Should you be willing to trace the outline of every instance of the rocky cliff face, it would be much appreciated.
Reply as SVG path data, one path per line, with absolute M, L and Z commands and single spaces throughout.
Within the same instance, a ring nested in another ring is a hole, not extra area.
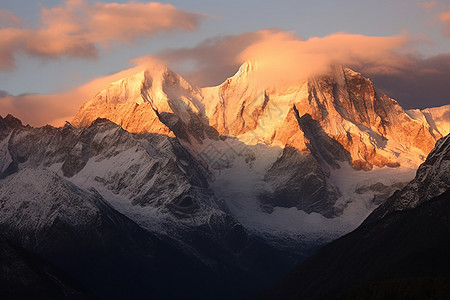
M 330 181 L 330 169 L 340 168 L 338 162 L 351 162 L 351 155 L 335 140 L 329 137 L 323 130 L 319 123 L 312 119 L 311 115 L 306 114 L 300 118 L 296 109 L 294 109 L 299 127 L 302 132 L 306 149 L 300 151 L 294 147 L 290 146 L 286 146 L 283 150 L 283 154 L 271 167 L 267 172 L 265 176 L 265 180 L 272 185 L 273 193 L 262 195 L 262 202 L 265 204 L 271 204 L 271 207 L 277 206 L 282 207 L 295 207 L 308 213 L 315 212 L 321 212 L 324 216 L 329 217 L 338 216 L 341 212 L 335 206 L 336 201 L 342 196 L 338 187 Z

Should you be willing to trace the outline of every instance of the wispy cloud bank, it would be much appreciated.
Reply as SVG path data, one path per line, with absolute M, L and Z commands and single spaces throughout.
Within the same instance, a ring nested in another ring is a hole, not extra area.
M 17 27 L 20 26 L 21 22 L 21 20 L 11 12 L 7 10 L 1 9 L 0 10 L 0 29 L 5 28 Z
M 180 10 L 171 5 L 154 2 L 148 3 L 142 3 L 132 2 L 123 4 L 115 3 L 98 3 L 91 5 L 82 0 L 68 0 L 63 5 L 52 8 L 42 8 L 41 17 L 41 23 L 37 29 L 26 28 L 19 19 L 10 12 L 5 10 L 0 10 L 0 69 L 5 70 L 14 68 L 14 56 L 16 52 L 24 52 L 32 55 L 51 58 L 62 56 L 68 56 L 92 58 L 98 56 L 98 45 L 108 46 L 117 43 L 132 43 L 138 39 L 153 36 L 159 33 L 178 29 L 191 31 L 196 28 L 205 17 L 202 15 Z
M 276 83 L 280 81 L 294 81 L 311 76 L 325 73 L 332 64 L 339 64 L 348 66 L 373 73 L 387 73 L 398 72 L 406 62 L 407 58 L 398 52 L 407 46 L 409 39 L 404 35 L 389 37 L 373 37 L 343 33 L 338 33 L 324 37 L 315 37 L 304 40 L 292 33 L 276 29 L 271 29 L 237 35 L 220 37 L 206 40 L 195 47 L 163 51 L 156 55 L 175 68 L 187 62 L 194 66 L 193 71 L 184 74 L 188 79 L 201 86 L 206 86 L 220 83 L 228 76 L 232 75 L 242 63 L 248 60 L 259 61 L 259 78 L 267 83 Z
M 411 44 L 421 42 L 406 34 L 390 37 L 374 37 L 342 33 L 338 33 L 323 37 L 315 37 L 305 40 L 290 32 L 272 29 L 231 36 L 217 37 L 205 41 L 192 48 L 174 49 L 164 51 L 156 55 L 165 60 L 168 65 L 178 70 L 189 80 L 201 86 L 217 85 L 223 82 L 225 78 L 233 75 L 245 60 L 259 60 L 259 79 L 265 84 L 273 84 L 280 81 L 291 82 L 307 77 L 326 73 L 331 64 L 340 64 L 354 69 L 374 79 L 377 86 L 402 103 L 406 108 L 438 106 L 448 104 L 450 91 L 448 80 L 450 76 L 450 56 L 446 53 L 430 57 L 425 57 L 409 49 Z M 194 69 L 186 73 L 180 66 L 187 62 Z
M 450 11 L 446 11 L 448 12 L 441 13 L 440 16 L 440 20 L 444 23 L 445 27 L 445 28 L 444 32 L 446 36 L 450 37 Z
M 395 72 L 401 67 L 402 63 L 397 52 L 406 46 L 407 40 L 406 36 L 383 37 L 373 37 L 343 33 L 338 33 L 323 37 L 314 37 L 304 41 L 290 32 L 273 32 L 267 31 L 261 40 L 244 50 L 239 56 L 241 61 L 252 60 L 259 62 L 259 75 L 267 84 L 281 82 L 290 83 L 313 76 L 324 74 L 329 71 L 331 65 L 342 65 L 359 69 L 363 68 L 372 72 Z

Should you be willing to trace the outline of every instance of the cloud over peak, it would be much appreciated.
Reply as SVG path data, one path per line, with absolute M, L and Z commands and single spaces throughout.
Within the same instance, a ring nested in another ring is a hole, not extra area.
M 204 86 L 219 84 L 227 77 L 235 73 L 240 65 L 248 60 L 258 61 L 258 78 L 268 84 L 276 84 L 280 81 L 293 82 L 309 77 L 326 73 L 331 65 L 336 64 L 343 65 L 370 73 L 388 73 L 397 72 L 407 63 L 408 58 L 398 53 L 407 49 L 410 38 L 406 35 L 401 35 L 389 37 L 376 37 L 344 33 L 337 33 L 323 37 L 313 37 L 305 40 L 291 32 L 275 29 L 267 29 L 254 32 L 211 38 L 204 41 L 192 48 L 170 49 L 160 52 L 157 56 L 165 61 L 170 66 L 176 69 L 197 85 Z M 190 72 L 179 68 L 184 63 L 195 67 Z
M 446 36 L 450 37 L 450 11 L 448 11 L 440 14 L 440 20 L 444 23 L 445 27 L 445 31 L 444 32 Z
M 12 69 L 15 65 L 14 56 L 16 52 L 23 52 L 37 56 L 53 58 L 64 56 L 91 58 L 98 56 L 98 45 L 106 46 L 120 43 L 131 43 L 141 38 L 150 37 L 162 32 L 168 32 L 179 29 L 190 31 L 194 30 L 205 17 L 202 15 L 180 10 L 169 4 L 164 4 L 156 2 L 142 3 L 131 2 L 123 4 L 115 3 L 96 3 L 91 5 L 82 0 L 67 0 L 63 5 L 51 8 L 42 8 L 41 21 L 37 29 L 30 29 L 20 25 L 21 21 L 9 11 L 1 10 L 0 15 L 2 21 L 0 25 L 0 70 Z
M 270 83 L 276 83 L 277 81 L 292 82 L 327 73 L 331 65 L 343 65 L 355 68 L 360 70 L 372 68 L 371 72 L 395 72 L 401 65 L 397 51 L 405 47 L 408 39 L 404 36 L 382 37 L 375 37 L 344 33 L 337 33 L 323 37 L 314 37 L 304 40 L 290 32 L 278 31 L 280 32 L 266 31 L 261 40 L 242 51 L 240 55 L 240 61 L 251 60 L 260 61 L 259 67 L 260 77 Z

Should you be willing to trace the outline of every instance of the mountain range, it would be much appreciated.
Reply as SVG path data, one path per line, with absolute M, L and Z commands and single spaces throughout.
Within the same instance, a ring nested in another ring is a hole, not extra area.
M 10 115 L 0 118 L 0 224 L 6 244 L 48 264 L 69 278 L 66 290 L 71 290 L 70 297 L 93 297 L 171 298 L 184 297 L 213 298 L 245 298 L 282 278 L 283 274 L 311 255 L 319 247 L 353 230 L 368 216 L 362 226 L 383 218 L 398 210 L 420 206 L 422 201 L 433 199 L 448 190 L 448 186 L 431 179 L 413 179 L 418 166 L 425 161 L 418 171 L 438 177 L 448 174 L 447 169 L 432 163 L 435 143 L 450 133 L 450 105 L 422 110 L 405 110 L 394 100 L 375 88 L 369 79 L 348 68 L 333 65 L 329 73 L 292 84 L 265 85 L 258 81 L 259 62 L 245 62 L 235 75 L 216 87 L 198 88 L 164 66 L 155 65 L 131 76 L 112 83 L 83 105 L 73 119 L 60 129 L 49 126 L 33 128 Z

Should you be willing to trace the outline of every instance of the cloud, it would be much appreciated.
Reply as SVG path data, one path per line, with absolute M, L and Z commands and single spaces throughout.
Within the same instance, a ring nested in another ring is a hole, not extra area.
M 450 11 L 446 11 L 448 12 L 441 13 L 440 16 L 440 20 L 444 23 L 445 27 L 445 28 L 444 32 L 446 36 L 450 37 Z
M 241 61 L 252 60 L 258 62 L 258 76 L 268 84 L 287 83 L 293 83 L 306 78 L 323 74 L 329 71 L 332 65 L 342 65 L 360 69 L 364 69 L 379 73 L 385 72 L 390 73 L 395 72 L 401 67 L 403 62 L 399 60 L 398 50 L 404 48 L 407 44 L 406 36 L 382 37 L 373 37 L 343 33 L 338 33 L 323 37 L 314 37 L 304 41 L 290 32 L 280 32 L 266 32 L 263 39 L 244 50 L 240 55 Z
M 411 50 L 410 46 L 414 43 L 421 42 L 406 35 L 402 35 L 390 37 L 373 37 L 343 33 L 338 33 L 323 37 L 314 37 L 307 40 L 302 40 L 291 33 L 283 32 L 266 32 L 266 36 L 243 51 L 240 56 L 241 60 L 252 59 L 262 62 L 259 77 L 266 84 L 281 82 L 293 83 L 303 78 L 324 74 L 329 71 L 330 65 L 342 65 L 360 72 L 365 76 L 373 79 L 375 86 L 400 102 L 404 108 L 421 108 L 439 106 L 450 103 L 450 87 L 449 83 L 450 73 L 450 52 L 430 57 L 426 57 Z
M 8 11 L 1 9 L 0 14 L 2 22 L 0 28 L 0 69 L 7 70 L 14 68 L 14 54 L 19 51 L 40 57 L 55 58 L 61 56 L 67 56 L 89 58 L 97 57 L 99 45 L 106 46 L 131 43 L 139 39 L 150 37 L 162 32 L 170 32 L 178 29 L 190 31 L 194 30 L 205 17 L 201 15 L 180 10 L 169 4 L 164 4 L 155 2 L 143 3 L 132 2 L 123 4 L 115 3 L 98 3 L 91 5 L 82 0 L 68 0 L 61 6 L 50 8 L 42 8 L 41 17 L 41 23 L 37 29 L 29 29 L 19 25 L 21 20 Z
M 404 56 L 399 54 L 399 50 L 406 49 L 410 39 L 405 35 L 390 37 L 372 37 L 343 33 L 339 33 L 324 37 L 314 37 L 304 41 L 293 33 L 277 29 L 270 29 L 237 35 L 212 38 L 205 41 L 192 48 L 175 49 L 162 51 L 156 55 L 165 61 L 170 66 L 183 74 L 189 80 L 201 86 L 207 86 L 222 83 L 227 76 L 232 76 L 243 62 L 250 60 L 258 62 L 258 79 L 266 84 L 275 84 L 280 81 L 287 82 L 293 82 L 307 77 L 325 73 L 334 64 L 340 64 L 364 70 L 371 73 L 387 73 L 398 72 L 408 59 Z M 186 66 L 191 67 L 190 71 L 186 72 Z
M 260 69 L 260 80 L 265 84 L 273 84 L 280 80 L 291 82 L 306 77 L 325 73 L 332 64 L 339 64 L 352 68 L 373 80 L 376 86 L 398 101 L 406 108 L 422 108 L 449 104 L 450 86 L 447 81 L 450 76 L 450 54 L 442 54 L 431 57 L 424 57 L 410 50 L 409 46 L 414 42 L 419 42 L 406 35 L 390 37 L 372 37 L 340 33 L 324 37 L 316 37 L 304 40 L 292 33 L 276 29 L 272 29 L 208 39 L 192 48 L 168 49 L 156 55 L 162 59 L 172 68 L 179 72 L 190 81 L 201 86 L 219 85 L 228 77 L 234 74 L 242 63 L 248 59 L 264 61 Z

